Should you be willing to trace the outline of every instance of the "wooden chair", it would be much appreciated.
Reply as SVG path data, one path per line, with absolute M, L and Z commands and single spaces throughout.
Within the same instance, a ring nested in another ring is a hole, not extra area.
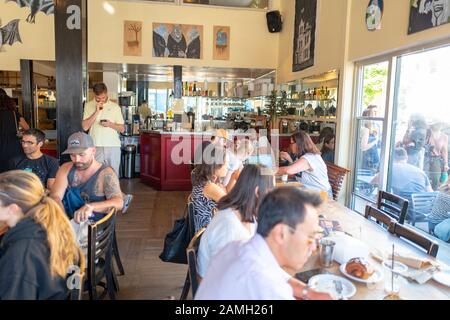
M 97 222 L 88 226 L 88 242 L 87 265 L 87 277 L 86 286 L 90 300 L 95 300 L 99 298 L 98 296 L 96 287 L 99 286 L 105 288 L 100 298 L 103 298 L 107 292 L 111 300 L 115 300 L 115 291 L 118 287 L 114 272 L 112 261 L 114 232 L 115 226 L 115 217 L 116 209 L 112 208 L 107 215 Z M 105 278 L 105 282 L 101 281 Z
M 187 252 L 188 268 L 187 276 L 180 299 L 181 300 L 186 300 L 190 287 L 192 290 L 192 297 L 194 297 L 198 288 L 199 283 L 198 279 L 197 266 L 197 253 L 200 242 L 201 237 L 203 233 L 207 228 L 203 227 L 195 234 L 190 243 L 186 251 Z
M 411 228 L 401 224 L 395 222 L 394 227 L 394 234 L 400 237 L 404 238 L 422 248 L 431 256 L 436 257 L 439 249 L 438 243 L 424 236 Z
M 395 221 L 393 218 L 382 211 L 376 208 L 371 205 L 367 205 L 365 209 L 365 218 L 369 220 L 375 220 L 376 223 L 381 225 L 387 229 L 390 233 L 394 233 L 394 229 Z
M 399 224 L 403 224 L 405 220 L 408 209 L 408 204 L 409 204 L 408 200 L 402 198 L 396 195 L 383 191 L 379 191 L 378 196 L 377 204 L 377 208 L 381 210 L 396 220 Z
M 327 167 L 327 171 L 329 182 L 331 186 L 333 195 L 333 199 L 336 200 L 338 199 L 338 196 L 342 186 L 345 175 L 351 170 L 336 165 L 332 163 L 331 162 L 325 161 L 325 163 Z
M 125 274 L 124 268 L 121 260 L 118 246 L 116 233 L 114 227 L 113 242 L 112 246 L 113 254 L 114 258 L 119 271 L 119 275 L 121 275 L 121 276 Z M 118 285 L 117 283 L 117 291 L 119 290 Z

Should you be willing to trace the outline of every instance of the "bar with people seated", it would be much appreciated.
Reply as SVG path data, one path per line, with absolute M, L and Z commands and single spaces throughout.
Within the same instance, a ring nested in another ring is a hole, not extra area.
M 85 0 L 57 1 L 0 1 L 0 300 L 183 300 L 269 300 L 318 300 L 450 300 L 450 105 L 445 95 L 450 85 L 450 0 L 363 0 Z

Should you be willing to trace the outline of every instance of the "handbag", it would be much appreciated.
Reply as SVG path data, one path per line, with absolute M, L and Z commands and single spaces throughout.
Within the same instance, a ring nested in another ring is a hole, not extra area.
M 17 119 L 16 112 L 14 111 L 12 111 L 14 116 L 16 129 L 16 136 L 21 139 L 23 136 L 23 131 L 19 129 Z
M 187 264 L 187 259 L 186 250 L 191 240 L 192 236 L 189 231 L 189 219 L 187 214 L 183 218 L 176 220 L 172 229 L 166 236 L 164 242 L 164 246 L 163 250 L 159 256 L 162 261 L 183 264 Z

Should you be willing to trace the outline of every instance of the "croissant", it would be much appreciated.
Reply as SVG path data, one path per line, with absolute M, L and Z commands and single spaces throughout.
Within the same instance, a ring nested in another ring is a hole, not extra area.
M 345 271 L 349 274 L 355 277 L 363 279 L 368 279 L 374 272 L 374 270 L 370 263 L 363 258 L 359 257 L 355 258 L 353 258 L 348 261 L 345 268 Z

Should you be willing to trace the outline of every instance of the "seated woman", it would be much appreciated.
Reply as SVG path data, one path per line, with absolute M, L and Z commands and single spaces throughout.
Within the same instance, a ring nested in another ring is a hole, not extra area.
M 291 136 L 291 148 L 299 159 L 294 162 L 290 155 L 286 152 L 281 152 L 280 155 L 281 159 L 286 160 L 291 164 L 285 167 L 280 167 L 277 173 L 279 175 L 287 174 L 294 175 L 301 172 L 301 177 L 296 176 L 296 179 L 304 185 L 307 189 L 311 189 L 315 191 L 327 191 L 331 198 L 332 194 L 331 187 L 329 183 L 326 164 L 324 162 L 319 151 L 312 141 L 308 134 L 303 131 L 299 131 Z
M 10 228 L 3 237 L 0 253 L 0 300 L 9 299 L 31 300 L 42 299 L 67 299 L 70 293 L 66 282 L 68 269 L 72 266 L 79 266 L 81 271 L 85 269 L 84 257 L 76 242 L 73 230 L 66 215 L 55 201 L 46 195 L 38 176 L 24 171 L 10 171 L 0 174 L 0 222 L 5 222 Z
M 253 153 L 254 149 L 253 144 L 249 140 L 245 139 L 246 140 L 238 140 L 236 146 L 232 152 L 227 150 L 228 156 L 228 171 L 226 176 L 222 182 L 226 187 L 228 193 L 233 188 L 239 175 L 243 168 L 243 164 L 252 153 Z
M 212 144 L 205 150 L 202 164 L 199 164 L 195 167 L 193 175 L 193 188 L 191 196 L 191 201 L 193 202 L 195 210 L 194 218 L 195 232 L 209 224 L 213 214 L 213 210 L 216 208 L 216 204 L 221 198 L 227 194 L 226 189 L 219 184 L 219 180 L 227 175 L 228 167 L 228 163 L 226 149 Z
M 334 163 L 334 159 L 335 139 L 335 135 L 331 134 L 324 137 L 321 152 L 322 159 L 329 162 Z
M 218 205 L 219 210 L 202 236 L 200 243 L 198 255 L 198 271 L 200 276 L 203 277 L 211 260 L 224 246 L 233 241 L 250 239 L 255 233 L 256 229 L 256 215 L 258 206 L 262 199 L 274 186 L 274 176 L 263 173 L 263 166 L 250 164 L 245 166 L 236 184 L 229 194 L 222 198 Z

